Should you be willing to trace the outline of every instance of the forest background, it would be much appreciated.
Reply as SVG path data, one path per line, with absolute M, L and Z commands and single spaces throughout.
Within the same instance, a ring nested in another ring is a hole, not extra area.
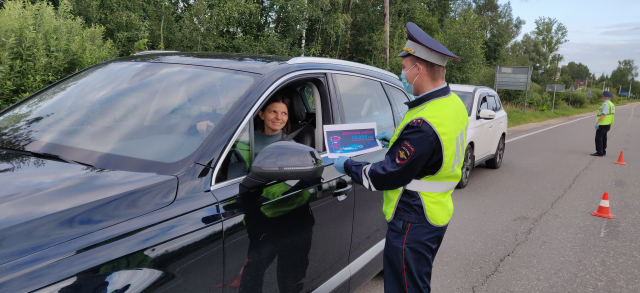
M 535 21 L 536 28 L 520 37 L 524 21 L 513 14 L 510 2 L 502 4 L 494 0 L 185 0 L 0 0 L 0 111 L 62 77 L 102 61 L 147 50 L 171 50 L 189 52 L 226 52 L 291 56 L 314 56 L 348 60 L 383 68 L 399 75 L 401 69 L 400 58 L 395 57 L 403 48 L 406 38 L 405 22 L 413 22 L 463 60 L 450 61 L 447 66 L 447 82 L 494 87 L 495 65 L 533 67 L 532 82 L 526 105 L 530 110 L 541 112 L 557 109 L 578 109 L 601 103 L 602 90 L 607 88 L 615 94 L 614 104 L 620 99 L 618 92 L 631 90 L 631 98 L 637 97 L 640 87 L 635 60 L 621 60 L 612 74 L 596 76 L 582 63 L 571 62 L 561 67 L 565 57 L 558 53 L 560 46 L 568 41 L 568 30 L 560 20 L 542 16 Z M 585 80 L 595 96 L 587 100 L 586 90 L 557 94 L 555 106 L 552 99 L 553 93 L 544 92 L 544 85 L 551 83 L 564 83 L 568 89 L 577 80 Z M 498 90 L 508 109 L 524 108 L 525 91 Z

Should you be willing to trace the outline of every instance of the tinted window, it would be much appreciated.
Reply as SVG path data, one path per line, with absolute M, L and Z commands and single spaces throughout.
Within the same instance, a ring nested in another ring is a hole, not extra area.
M 234 71 L 195 66 L 154 63 L 120 62 L 97 66 L 70 78 L 28 100 L 0 116 L 0 147 L 44 153 L 50 153 L 99 167 L 101 163 L 113 167 L 114 162 L 121 161 L 128 165 L 135 165 L 137 170 L 159 173 L 158 164 L 181 162 L 199 147 L 213 128 L 218 127 L 223 117 L 254 81 L 254 76 Z M 196 124 L 207 121 L 203 133 L 199 132 Z
M 396 124 L 399 125 L 407 111 L 408 111 L 408 107 L 405 103 L 409 101 L 408 97 L 406 96 L 404 92 L 396 88 L 391 86 L 385 85 L 385 89 L 386 89 L 392 102 L 393 102 L 396 116 Z
M 488 109 L 488 105 L 487 98 L 485 97 L 483 97 L 481 101 L 480 105 L 478 109 L 478 113 L 481 111 L 479 110 Z
M 471 114 L 474 98 L 474 93 L 472 92 L 452 91 L 454 93 L 462 100 L 467 110 L 469 116 Z
M 498 96 L 493 96 L 495 99 L 496 108 L 495 110 L 496 112 L 502 110 L 502 107 L 501 102 Z
M 343 110 L 345 118 L 345 123 L 358 123 L 373 122 L 377 123 L 378 132 L 387 131 L 393 131 L 395 127 L 391 107 L 382 86 L 379 82 L 363 78 L 353 76 L 336 74 L 335 77 L 342 102 Z
M 311 86 L 305 86 L 301 88 L 300 87 L 300 92 L 308 112 L 313 113 L 315 113 L 315 101 L 313 95 L 313 90 Z
M 495 100 L 496 99 L 492 96 L 487 96 L 486 98 L 488 102 L 488 109 L 490 110 L 497 111 L 497 106 Z

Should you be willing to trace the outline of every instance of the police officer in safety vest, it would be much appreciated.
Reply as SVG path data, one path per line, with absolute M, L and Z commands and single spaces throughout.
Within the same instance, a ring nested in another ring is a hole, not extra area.
M 385 292 L 430 292 L 433 261 L 442 241 L 453 212 L 452 193 L 461 177 L 468 122 L 467 110 L 459 97 L 451 91 L 445 80 L 445 67 L 449 57 L 459 62 L 459 58 L 413 23 L 407 23 L 408 40 L 401 55 L 403 68 L 401 78 L 406 91 L 416 97 L 413 101 L 408 102 L 408 111 L 394 133 L 382 133 L 375 137 L 389 148 L 383 161 L 371 164 L 340 157 L 333 163 L 339 171 L 352 177 L 354 181 L 371 190 L 384 190 L 383 211 L 388 224 L 384 253 L 384 282 Z
M 603 103 L 598 112 L 597 117 L 597 122 L 595 126 L 596 131 L 595 142 L 596 148 L 596 152 L 590 155 L 595 156 L 602 156 L 606 155 L 607 141 L 607 134 L 611 127 L 614 122 L 615 106 L 610 100 L 613 96 L 611 92 L 605 91 L 603 93 Z

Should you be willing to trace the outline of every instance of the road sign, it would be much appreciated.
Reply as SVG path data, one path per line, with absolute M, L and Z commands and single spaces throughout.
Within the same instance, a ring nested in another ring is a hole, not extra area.
M 565 85 L 563 84 L 547 84 L 546 87 L 546 91 L 551 92 L 564 92 L 565 90 Z
M 565 90 L 565 85 L 563 84 L 547 84 L 546 87 L 546 91 L 555 93 L 554 94 L 552 108 L 552 112 L 554 112 L 556 92 L 564 92 Z
M 587 93 L 587 98 L 592 98 L 593 97 L 593 93 L 590 88 L 589 91 Z
M 621 92 L 618 94 L 623 95 L 627 95 L 630 93 L 628 92 Z
M 496 66 L 496 75 L 494 87 L 496 89 L 523 90 L 528 91 L 530 87 L 531 75 L 531 67 L 515 66 Z
M 573 92 L 574 90 L 575 92 L 575 89 L 573 85 L 569 88 L 569 91 Z
M 516 90 L 525 90 L 525 99 L 523 105 L 523 112 L 525 112 L 526 108 L 528 92 L 530 88 L 530 84 L 532 71 L 532 67 L 514 66 L 496 66 L 496 73 L 494 86 L 495 90 L 501 89 Z

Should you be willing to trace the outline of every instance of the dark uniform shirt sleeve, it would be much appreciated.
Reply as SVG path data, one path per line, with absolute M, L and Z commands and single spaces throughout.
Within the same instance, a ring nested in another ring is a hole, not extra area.
M 356 182 L 373 191 L 380 190 L 390 190 L 399 188 L 408 184 L 414 179 L 419 179 L 429 175 L 437 174 L 442 165 L 443 152 L 439 138 L 429 123 L 421 119 L 416 119 L 406 125 L 386 154 L 384 160 L 376 163 L 361 162 L 349 159 L 344 164 L 346 173 Z

